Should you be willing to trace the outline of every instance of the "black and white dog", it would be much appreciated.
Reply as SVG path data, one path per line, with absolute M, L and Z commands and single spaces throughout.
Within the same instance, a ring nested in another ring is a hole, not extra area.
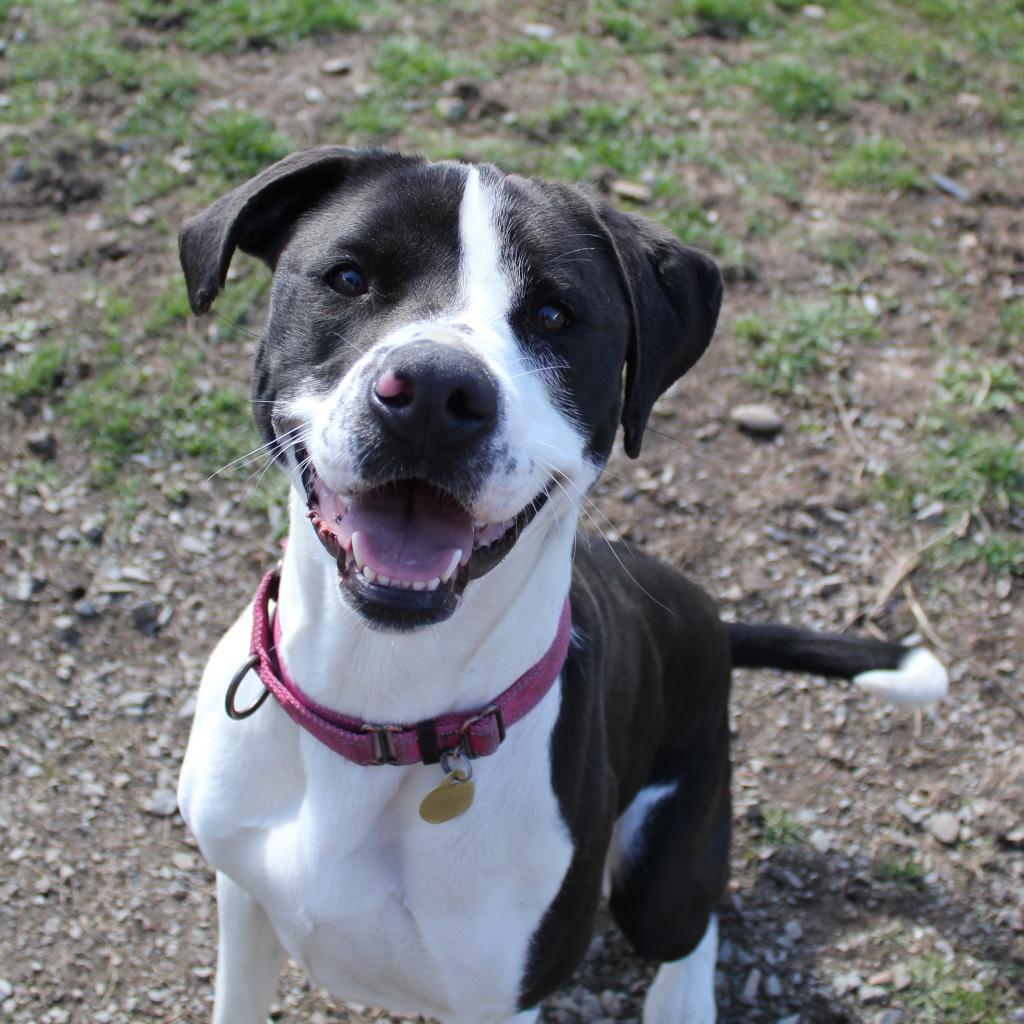
M 205 313 L 222 287 L 235 249 L 257 255 L 274 269 L 271 304 L 255 367 L 254 410 L 263 436 L 292 481 L 290 540 L 279 572 L 221 641 L 204 675 L 179 791 L 181 811 L 217 873 L 220 929 L 214 1020 L 220 1024 L 263 1024 L 286 953 L 318 984 L 350 1000 L 461 1024 L 522 1024 L 539 1019 L 538 1003 L 568 978 L 586 951 L 603 888 L 615 918 L 639 954 L 662 964 L 645 1003 L 646 1024 L 705 1024 L 714 1020 L 715 906 L 726 884 L 730 830 L 728 697 L 731 666 L 768 666 L 842 676 L 898 702 L 924 703 L 945 692 L 946 672 L 927 651 L 782 628 L 722 624 L 709 597 L 677 573 L 624 546 L 575 544 L 581 502 L 603 469 L 621 422 L 627 454 L 637 456 L 652 404 L 701 356 L 715 329 L 723 285 L 714 262 L 659 229 L 573 186 L 506 175 L 496 169 L 333 147 L 293 154 L 219 200 L 184 226 L 179 245 L 193 311 Z

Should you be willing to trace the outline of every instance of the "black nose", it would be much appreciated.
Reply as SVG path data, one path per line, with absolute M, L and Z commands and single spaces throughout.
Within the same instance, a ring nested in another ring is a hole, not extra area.
M 420 341 L 402 347 L 389 354 L 371 388 L 370 404 L 380 423 L 391 437 L 416 453 L 441 449 L 460 450 L 471 446 L 493 430 L 498 416 L 498 396 L 496 384 L 485 365 L 475 356 L 454 346 L 430 341 Z

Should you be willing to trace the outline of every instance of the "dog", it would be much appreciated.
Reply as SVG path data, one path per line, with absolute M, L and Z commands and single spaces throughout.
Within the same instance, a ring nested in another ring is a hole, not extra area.
M 626 453 L 636 457 L 656 398 L 696 362 L 713 338 L 723 279 L 712 259 L 577 186 L 508 175 L 491 166 L 440 162 L 388 152 L 325 147 L 289 155 L 185 223 L 179 253 L 194 313 L 205 314 L 223 286 L 236 249 L 260 257 L 273 271 L 270 307 L 255 363 L 252 405 L 264 442 L 290 478 L 290 533 L 282 562 L 217 646 L 204 673 L 179 788 L 180 810 L 217 875 L 219 939 L 213 1019 L 218 1024 L 263 1024 L 285 954 L 321 986 L 351 1001 L 457 1024 L 527 1024 L 583 958 L 604 890 L 614 918 L 638 954 L 661 965 L 645 999 L 645 1024 L 706 1024 L 715 1020 L 716 904 L 726 888 L 731 828 L 728 698 L 732 667 L 770 667 L 839 676 L 900 703 L 925 703 L 946 692 L 946 670 L 927 650 L 781 627 L 722 623 L 709 596 L 677 572 L 622 544 L 576 543 L 578 514 L 621 432 Z

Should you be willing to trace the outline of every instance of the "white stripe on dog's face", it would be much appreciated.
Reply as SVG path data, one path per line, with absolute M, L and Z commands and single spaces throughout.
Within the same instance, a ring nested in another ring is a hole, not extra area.
M 495 189 L 486 187 L 477 168 L 470 166 L 459 212 L 460 262 L 460 300 L 465 302 L 468 316 L 485 324 L 508 323 L 514 291 L 510 267 L 503 263 L 501 239 L 497 229 L 500 198 Z

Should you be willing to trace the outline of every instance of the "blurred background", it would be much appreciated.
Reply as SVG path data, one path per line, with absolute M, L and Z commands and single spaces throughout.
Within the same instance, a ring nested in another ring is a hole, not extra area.
M 721 325 L 708 356 L 660 402 L 640 461 L 616 454 L 584 517 L 595 534 L 628 538 L 692 574 L 720 600 L 725 615 L 923 639 L 952 665 L 952 699 L 923 718 L 856 700 L 844 686 L 745 672 L 735 682 L 737 836 L 718 981 L 724 1022 L 999 1022 L 1024 1020 L 1024 689 L 1020 678 L 1024 624 L 1024 10 L 1020 0 L 774 0 L 586 0 L 579 2 L 228 0 L 0 0 L 0 397 L 5 456 L 0 467 L 0 607 L 5 651 L 0 728 L 0 1011 L 16 1024 L 206 1020 L 215 940 L 211 878 L 175 811 L 174 787 L 202 661 L 268 566 L 284 533 L 284 481 L 258 457 L 247 380 L 270 277 L 255 261 L 239 256 L 213 315 L 190 318 L 174 241 L 182 219 L 292 149 L 319 144 L 379 145 L 585 182 L 716 256 L 728 281 Z M 606 929 L 574 982 L 547 1004 L 544 1021 L 636 1021 L 647 972 Z M 281 1020 L 365 1022 L 386 1016 L 327 999 L 290 970 L 276 1009 Z

